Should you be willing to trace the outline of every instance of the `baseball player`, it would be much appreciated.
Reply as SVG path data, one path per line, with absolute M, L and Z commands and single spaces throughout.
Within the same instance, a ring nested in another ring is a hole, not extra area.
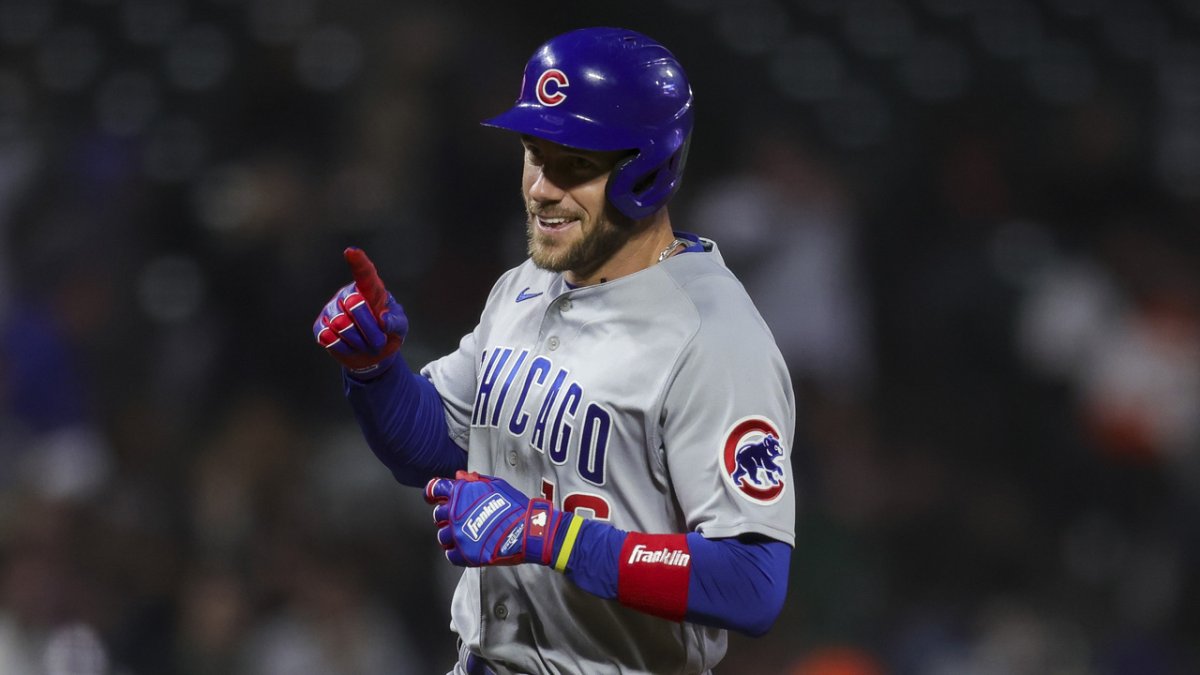
M 504 274 L 493 287 L 477 326 L 454 351 L 413 373 L 400 352 L 409 321 L 361 249 L 344 252 L 354 279 L 327 304 L 313 325 L 314 337 L 343 366 L 345 392 L 371 449 L 403 485 L 423 486 L 436 520 L 436 536 L 450 562 L 466 568 L 454 595 L 451 626 L 461 639 L 455 675 L 482 673 L 707 673 L 722 659 L 728 629 L 761 636 L 782 610 L 794 533 L 795 493 L 789 459 L 796 412 L 788 373 L 766 325 L 710 240 L 673 229 L 666 205 L 680 185 L 693 123 L 692 93 L 683 70 L 670 51 L 644 35 L 622 29 L 588 28 L 560 35 L 543 44 L 528 62 L 517 105 L 483 124 L 515 133 L 523 146 L 522 192 L 527 210 L 528 261 Z

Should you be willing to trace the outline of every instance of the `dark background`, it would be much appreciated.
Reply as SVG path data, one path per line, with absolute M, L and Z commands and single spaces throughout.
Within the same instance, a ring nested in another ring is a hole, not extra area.
M 313 344 L 309 325 L 331 293 L 349 280 L 339 252 L 349 243 L 367 248 L 412 321 L 406 353 L 415 366 L 450 350 L 472 326 L 495 278 L 524 255 L 517 142 L 477 123 L 512 103 L 526 58 L 544 39 L 573 27 L 620 24 L 663 41 L 689 70 L 698 115 L 685 185 L 670 208 L 676 228 L 714 237 L 771 324 L 796 380 L 801 422 L 792 457 L 800 505 L 787 608 L 771 634 L 757 641 L 734 635 L 720 674 L 1183 673 L 1200 671 L 1200 95 L 1200 3 L 1193 0 L 761 0 L 518 4 L 304 0 L 0 0 L 0 674 L 443 673 L 455 659 L 447 609 L 456 571 L 441 558 L 420 496 L 394 484 L 361 441 L 341 394 L 338 367 Z

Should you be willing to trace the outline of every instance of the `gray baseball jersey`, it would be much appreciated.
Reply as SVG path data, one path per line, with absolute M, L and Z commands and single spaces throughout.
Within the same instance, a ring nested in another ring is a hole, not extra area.
M 794 545 L 795 489 L 788 459 L 795 423 L 794 397 L 786 367 L 765 323 L 711 241 L 704 242 L 708 251 L 679 254 L 639 272 L 607 283 L 571 289 L 561 274 L 545 271 L 528 261 L 502 276 L 491 292 L 477 327 L 462 339 L 459 349 L 422 369 L 442 394 L 452 437 L 468 451 L 469 470 L 501 477 L 528 495 L 549 497 L 557 507 L 628 530 L 655 533 L 697 532 L 710 539 L 757 533 Z M 522 565 L 467 569 L 455 591 L 451 624 L 469 649 L 509 673 L 706 673 L 726 651 L 726 631 L 689 623 L 676 624 L 591 595 L 548 566 Z

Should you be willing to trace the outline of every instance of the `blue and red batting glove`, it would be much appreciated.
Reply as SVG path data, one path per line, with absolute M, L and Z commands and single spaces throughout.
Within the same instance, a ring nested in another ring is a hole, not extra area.
M 313 324 L 313 337 L 336 360 L 360 379 L 374 377 L 387 370 L 404 340 L 408 329 L 408 320 L 403 309 L 386 289 L 374 265 L 363 250 L 351 247 L 344 250 L 344 256 L 351 269 L 354 282 L 340 289 L 323 308 Z
M 565 569 L 581 520 L 554 508 L 548 500 L 537 498 L 532 500 L 502 479 L 471 472 L 457 471 L 455 479 L 435 478 L 426 485 L 425 500 L 435 506 L 433 514 L 438 527 L 437 538 L 450 562 L 458 566 L 475 567 L 491 565 L 511 565 L 529 562 Z

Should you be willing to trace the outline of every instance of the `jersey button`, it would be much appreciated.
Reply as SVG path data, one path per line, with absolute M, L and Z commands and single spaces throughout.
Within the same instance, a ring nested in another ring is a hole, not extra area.
M 507 607 L 502 603 L 498 603 L 494 608 L 493 612 L 495 617 L 502 620 L 506 618 L 508 614 Z
M 515 467 L 517 465 L 518 455 L 515 450 L 511 450 L 508 454 L 508 462 L 511 466 Z
M 552 336 L 547 340 L 547 345 L 550 350 L 556 350 L 559 346 L 560 342 L 557 336 Z
M 559 308 L 561 312 L 565 312 L 569 311 L 572 307 L 572 302 L 569 300 L 564 300 L 560 303 Z

